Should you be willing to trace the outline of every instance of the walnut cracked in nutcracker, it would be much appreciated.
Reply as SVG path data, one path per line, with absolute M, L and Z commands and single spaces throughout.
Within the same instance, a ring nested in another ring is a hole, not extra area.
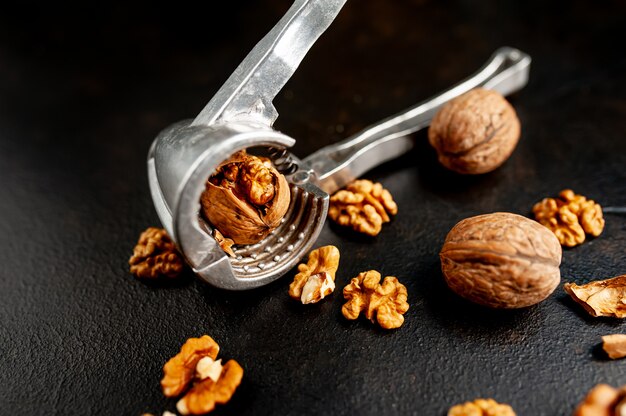
M 176 407 L 179 413 L 186 415 L 190 414 L 199 415 L 207 413 L 213 410 L 216 404 L 224 404 L 229 401 L 240 383 L 243 376 L 243 369 L 236 361 L 230 360 L 222 365 L 221 360 L 216 360 L 219 350 L 218 344 L 207 334 L 199 338 L 191 338 L 186 341 L 179 353 L 168 361 L 163 368 L 164 374 L 161 384 L 164 395 L 168 397 L 177 397 L 187 390 L 190 384 L 194 384 L 178 402 Z
M 285 177 L 276 170 L 268 159 L 258 157 L 248 154 L 244 151 L 240 151 L 219 166 L 206 183 L 206 188 L 201 197 L 202 213 L 214 228 L 218 230 L 225 238 L 232 239 L 235 244 L 253 244 L 260 241 L 279 225 L 289 207 L 291 195 L 290 187 Z

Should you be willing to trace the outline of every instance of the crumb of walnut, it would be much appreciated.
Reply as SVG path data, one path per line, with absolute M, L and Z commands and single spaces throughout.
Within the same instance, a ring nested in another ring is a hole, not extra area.
M 626 411 L 626 385 L 616 389 L 606 384 L 598 384 L 588 392 L 585 398 L 576 409 L 573 416 L 622 416 Z
M 214 232 L 214 238 L 222 250 L 227 253 L 230 257 L 236 257 L 236 256 L 232 248 L 233 244 L 234 246 L 234 242 L 232 239 L 224 237 L 219 230 L 215 229 Z
M 138 242 L 133 251 L 133 254 L 129 260 L 130 272 L 140 278 L 146 278 L 153 279 L 162 276 L 173 278 L 179 276 L 185 267 L 182 258 L 179 254 L 175 245 L 164 229 L 150 227 L 141 234 Z
M 611 359 L 618 359 L 626 357 L 626 334 L 613 334 L 609 335 L 602 336 L 603 345 L 603 349 Z
M 492 399 L 477 399 L 472 402 L 467 402 L 453 406 L 448 412 L 447 416 L 516 416 L 516 415 L 511 406 L 506 404 L 501 404 Z
M 177 402 L 177 409 L 182 415 L 193 414 L 197 415 L 207 413 L 213 410 L 216 404 L 224 404 L 228 402 L 239 385 L 243 376 L 243 369 L 236 361 L 230 360 L 222 366 L 221 360 L 215 360 L 220 350 L 218 345 L 208 334 L 198 338 L 189 338 L 182 347 L 180 352 L 166 363 L 164 367 L 164 376 L 161 382 L 163 393 L 168 397 L 175 397 L 180 395 L 193 383 L 192 388 Z
M 583 285 L 579 285 L 572 283 L 565 284 L 564 288 L 566 292 L 590 314 L 595 317 L 607 317 L 626 318 L 626 274 L 612 278 L 598 281 L 593 281 Z
M 336 247 L 328 245 L 311 251 L 307 263 L 298 265 L 298 272 L 289 287 L 289 296 L 296 300 L 300 300 L 303 304 L 316 303 L 334 291 L 335 285 L 335 274 L 338 268 L 340 256 L 339 251 Z
M 374 270 L 359 273 L 343 290 L 343 296 L 347 301 L 342 308 L 342 314 L 346 319 L 355 320 L 363 311 L 366 318 L 373 322 L 377 321 L 380 326 L 385 329 L 392 329 L 400 327 L 404 321 L 404 314 L 409 308 L 407 301 L 408 294 L 405 286 L 400 283 L 396 277 L 387 276 L 380 285 L 381 274 Z
M 389 191 L 384 188 L 380 183 L 374 183 L 368 180 L 356 180 L 350 184 L 344 189 L 337 192 L 330 198 L 330 203 L 328 214 L 331 219 L 340 225 L 344 226 L 348 226 L 359 232 L 372 236 L 379 234 L 382 228 L 382 224 L 390 221 L 390 215 L 397 215 L 398 208 Z
M 428 131 L 429 142 L 437 152 L 440 163 L 447 168 L 461 174 L 480 174 L 489 172 L 499 167 L 509 158 L 518 143 L 520 135 L 520 123 L 515 111 L 508 101 L 498 92 L 480 88 L 476 88 L 444 104 L 434 117 Z
M 605 222 L 603 218 L 602 209 L 600 205 L 591 200 L 581 195 L 575 194 L 571 189 L 565 189 L 559 193 L 559 198 L 546 198 L 537 203 L 533 207 L 533 212 L 537 221 L 551 230 L 557 237 L 562 245 L 569 247 L 573 247 L 584 242 L 587 234 L 596 237 L 600 235 L 604 228 Z

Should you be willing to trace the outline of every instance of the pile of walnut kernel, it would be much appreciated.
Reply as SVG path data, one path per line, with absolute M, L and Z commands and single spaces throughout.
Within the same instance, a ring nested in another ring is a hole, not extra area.
M 518 215 L 507 213 L 496 213 L 465 219 L 452 229 L 441 252 L 442 271 L 451 289 L 471 301 L 493 308 L 526 307 L 546 299 L 560 282 L 561 245 L 572 247 L 585 241 L 586 235 L 599 236 L 604 227 L 601 206 L 593 201 L 566 189 L 556 198 L 546 198 L 533 206 L 536 223 Z M 201 199 L 202 214 L 213 227 L 215 240 L 227 254 L 234 257 L 233 244 L 255 244 L 277 227 L 288 209 L 290 201 L 289 185 L 269 160 L 240 151 L 223 163 L 209 179 Z M 479 174 L 489 172 L 501 166 L 511 155 L 520 138 L 520 123 L 512 106 L 498 92 L 476 89 L 447 103 L 434 118 L 428 134 L 430 143 L 437 152 L 442 166 L 462 174 Z M 213 340 L 206 336 L 190 339 L 164 367 L 163 393 L 169 397 L 180 396 L 189 385 L 194 385 L 176 405 L 180 414 L 201 414 L 211 411 L 217 403 L 227 403 L 240 382 L 244 370 L 233 360 L 222 366 L 220 360 L 216 361 L 218 347 Z M 351 321 L 362 315 L 386 329 L 399 328 L 409 307 L 407 288 L 391 275 L 383 278 L 378 271 L 368 270 L 353 278 L 343 287 L 342 315 Z M 399 210 L 392 196 L 380 183 L 360 179 L 351 183 L 331 196 L 328 217 L 337 224 L 375 237 Z M 312 251 L 307 262 L 298 266 L 298 272 L 289 287 L 289 296 L 305 304 L 316 303 L 331 295 L 335 288 L 340 255 L 336 246 L 325 246 Z M 182 258 L 164 230 L 151 228 L 142 235 L 131 260 L 131 271 L 139 277 L 177 276 L 183 268 Z M 593 316 L 626 317 L 626 275 L 584 285 L 566 284 L 565 290 Z M 614 389 L 604 384 L 593 389 L 576 411 L 574 416 L 626 415 L 626 388 Z M 448 416 L 515 416 L 513 408 L 490 399 L 478 399 L 451 407 Z M 626 333 L 603 336 L 603 347 L 612 359 L 626 357 Z M 531 247 L 525 246 L 524 241 L 532 241 Z

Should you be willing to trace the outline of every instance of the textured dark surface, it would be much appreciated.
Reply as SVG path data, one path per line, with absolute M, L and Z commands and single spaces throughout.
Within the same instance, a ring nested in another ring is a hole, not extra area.
M 0 13 L 0 414 L 129 415 L 175 409 L 175 401 L 163 398 L 159 386 L 162 365 L 190 337 L 208 333 L 220 343 L 223 358 L 236 358 L 245 370 L 244 381 L 231 402 L 215 414 L 398 414 L 443 415 L 450 405 L 484 395 L 511 404 L 520 415 L 567 415 L 594 383 L 626 384 L 626 362 L 605 360 L 598 347 L 601 335 L 626 331 L 621 321 L 590 318 L 565 295 L 561 285 L 545 303 L 519 311 L 493 311 L 470 305 L 447 290 L 439 269 L 438 252 L 448 230 L 461 218 L 497 210 L 528 214 L 534 202 L 567 186 L 608 206 L 626 206 L 626 56 L 622 42 L 626 17 L 624 2 L 561 2 L 380 1 L 350 0 L 330 30 L 321 38 L 275 103 L 281 114 L 276 127 L 298 139 L 294 153 L 303 156 L 429 96 L 472 73 L 499 45 L 512 45 L 534 57 L 530 85 L 511 100 L 521 118 L 523 135 L 515 153 L 501 169 L 481 177 L 461 177 L 441 169 L 422 131 L 416 152 L 366 175 L 384 184 L 395 196 L 401 211 L 376 239 L 359 238 L 327 224 L 318 244 L 336 244 L 343 253 L 337 279 L 339 289 L 359 272 L 371 268 L 397 277 L 408 287 L 410 308 L 403 328 L 387 333 L 364 321 L 348 322 L 341 317 L 341 291 L 319 305 L 304 307 L 287 298 L 288 277 L 256 291 L 226 294 L 189 277 L 168 284 L 147 284 L 129 276 L 127 261 L 140 231 L 158 223 L 148 191 L 145 160 L 150 141 L 168 124 L 196 114 L 250 49 L 287 9 L 288 1 L 206 3 L 200 10 L 179 2 L 167 8 L 115 6 L 61 8 L 57 4 Z M 562 280 L 580 282 L 626 273 L 626 217 L 608 214 L 605 233 L 575 249 L 563 251 Z

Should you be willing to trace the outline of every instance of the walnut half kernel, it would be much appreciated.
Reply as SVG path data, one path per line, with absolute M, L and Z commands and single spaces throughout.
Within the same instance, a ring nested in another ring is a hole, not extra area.
M 398 211 L 397 205 L 394 201 L 389 191 L 384 188 L 380 183 L 374 183 L 368 180 L 356 180 L 347 186 L 346 189 L 338 191 L 330 199 L 330 204 L 328 212 L 329 217 L 339 225 L 353 228 L 355 231 L 372 236 L 378 235 L 382 229 L 382 224 L 390 221 L 390 215 L 396 215 Z
M 342 314 L 347 319 L 355 321 L 363 311 L 366 318 L 373 322 L 377 322 L 383 329 L 392 329 L 399 328 L 404 322 L 404 315 L 410 307 L 407 301 L 408 295 L 406 287 L 398 281 L 397 277 L 389 276 L 385 277 L 384 281 L 380 285 L 381 274 L 374 270 L 359 273 L 343 290 L 343 296 L 347 301 L 342 308 Z
M 174 243 L 163 228 L 150 227 L 141 234 L 138 242 L 133 251 L 133 254 L 129 260 L 130 272 L 139 278 L 154 279 L 163 276 L 170 278 L 178 277 L 182 272 L 184 268 L 184 263 Z
M 606 384 L 599 384 L 592 388 L 583 401 L 579 405 L 572 416 L 621 416 L 626 414 L 626 385 L 616 389 Z
M 335 275 L 338 268 L 340 256 L 339 250 L 333 246 L 326 246 L 313 250 L 310 254 L 306 264 L 301 264 L 297 267 L 299 272 L 295 277 L 289 288 L 289 296 L 295 300 L 299 300 L 304 304 L 316 303 L 333 292 L 335 288 Z
M 191 338 L 185 342 L 180 352 L 166 363 L 164 367 L 164 376 L 161 382 L 164 395 L 168 397 L 175 397 L 180 395 L 193 383 L 193 387 L 177 402 L 177 410 L 183 415 L 191 414 L 198 415 L 207 413 L 213 410 L 216 404 L 224 404 L 228 402 L 239 385 L 243 376 L 243 369 L 235 360 L 230 360 L 222 366 L 221 360 L 216 360 L 219 350 L 219 345 L 210 337 L 206 335 L 199 338 Z
M 537 203 L 533 207 L 533 212 L 537 221 L 552 231 L 563 246 L 572 247 L 583 243 L 586 238 L 586 234 L 596 237 L 602 233 L 605 223 L 601 206 L 593 201 L 581 195 L 577 195 L 571 189 L 565 189 L 559 193 L 559 198 L 546 198 Z
M 505 404 L 501 404 L 492 399 L 477 399 L 472 402 L 468 402 L 454 406 L 448 411 L 447 416 L 517 416 L 510 405 Z
M 603 345 L 603 349 L 607 354 L 609 358 L 614 359 L 618 359 L 626 357 L 626 334 L 613 334 L 609 335 L 602 336 Z

